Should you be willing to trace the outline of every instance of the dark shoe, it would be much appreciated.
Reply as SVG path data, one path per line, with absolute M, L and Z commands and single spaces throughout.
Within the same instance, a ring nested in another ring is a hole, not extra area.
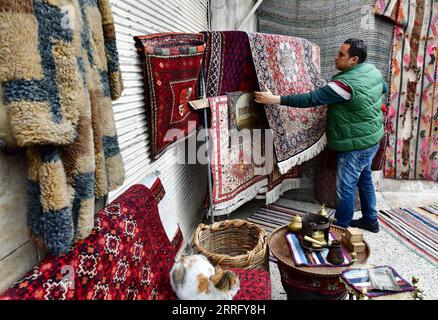
M 373 233 L 378 233 L 380 229 L 379 227 L 379 223 L 378 222 L 372 223 L 368 222 L 362 218 L 357 220 L 352 220 L 349 225 L 351 227 L 353 227 L 363 229 Z
M 336 221 L 335 221 L 331 224 L 342 228 L 348 228 L 348 226 L 341 224 Z

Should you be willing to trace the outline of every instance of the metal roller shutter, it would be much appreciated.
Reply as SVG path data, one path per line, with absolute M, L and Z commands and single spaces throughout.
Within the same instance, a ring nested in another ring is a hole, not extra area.
M 146 109 L 144 101 L 143 67 L 135 48 L 133 36 L 162 32 L 197 32 L 209 29 L 207 16 L 208 8 L 208 0 L 176 0 L 170 1 L 148 0 L 110 0 L 115 23 L 118 50 L 125 88 L 122 97 L 113 103 L 114 113 L 121 151 L 125 165 L 126 177 L 124 185 L 109 194 L 109 201 L 113 200 L 132 185 L 139 182 L 148 174 L 156 170 L 161 172 L 160 176 L 167 193 L 173 200 L 179 223 L 187 241 L 202 215 L 202 209 L 207 189 L 207 166 L 177 164 L 178 160 L 171 149 L 157 161 L 151 162 Z

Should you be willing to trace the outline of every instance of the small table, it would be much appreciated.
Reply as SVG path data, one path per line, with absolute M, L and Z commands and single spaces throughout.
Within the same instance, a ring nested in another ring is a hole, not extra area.
M 294 261 L 290 254 L 289 248 L 286 241 L 286 235 L 289 231 L 286 226 L 275 229 L 268 238 L 268 245 L 274 257 L 276 257 L 281 277 L 282 284 L 287 294 L 288 300 L 307 300 L 311 299 L 326 300 L 337 300 L 345 298 L 347 294 L 347 290 L 344 284 L 340 280 L 340 275 L 345 269 L 354 268 L 357 263 L 363 264 L 367 261 L 370 254 L 370 250 L 368 245 L 364 240 L 366 248 L 365 252 L 357 254 L 357 261 L 350 266 L 336 267 L 310 267 L 296 266 Z M 330 230 L 334 232 L 339 237 L 345 233 L 347 229 L 332 225 Z

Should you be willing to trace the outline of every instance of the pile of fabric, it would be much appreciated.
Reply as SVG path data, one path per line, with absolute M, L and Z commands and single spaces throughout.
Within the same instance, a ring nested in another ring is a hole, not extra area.
M 159 178 L 145 179 L 150 188 L 139 184 L 131 187 L 96 215 L 94 229 L 86 239 L 79 241 L 71 251 L 61 257 L 48 256 L 37 266 L 32 269 L 10 288 L 0 295 L 0 300 L 173 300 L 177 298 L 171 286 L 170 271 L 183 242 L 183 234 L 178 226 L 171 227 L 163 221 L 174 218 L 174 210 L 167 210 L 167 204 L 162 206 L 165 197 L 165 190 Z M 239 279 L 240 289 L 233 300 L 269 300 L 271 296 L 271 284 L 269 272 L 261 269 L 250 270 L 233 268 Z
M 35 267 L 13 286 L 0 296 L 0 300 L 143 300 L 176 299 L 170 284 L 169 273 L 176 255 L 182 244 L 183 237 L 180 229 L 173 240 L 169 239 L 161 222 L 157 204 L 161 198 L 161 180 L 157 181 L 150 189 L 143 185 L 134 185 L 97 214 L 95 220 L 95 227 L 89 237 L 81 241 L 70 251 L 61 257 L 47 256 L 39 266 Z

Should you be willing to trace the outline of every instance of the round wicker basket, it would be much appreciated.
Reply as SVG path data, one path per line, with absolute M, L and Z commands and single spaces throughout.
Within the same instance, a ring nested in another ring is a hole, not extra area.
M 237 268 L 250 269 L 261 268 L 267 270 L 268 264 L 267 236 L 264 230 L 255 224 L 245 220 L 235 219 L 213 223 L 213 225 L 199 224 L 196 230 L 193 242 L 195 252 L 206 256 L 212 264 L 219 265 L 224 268 Z

